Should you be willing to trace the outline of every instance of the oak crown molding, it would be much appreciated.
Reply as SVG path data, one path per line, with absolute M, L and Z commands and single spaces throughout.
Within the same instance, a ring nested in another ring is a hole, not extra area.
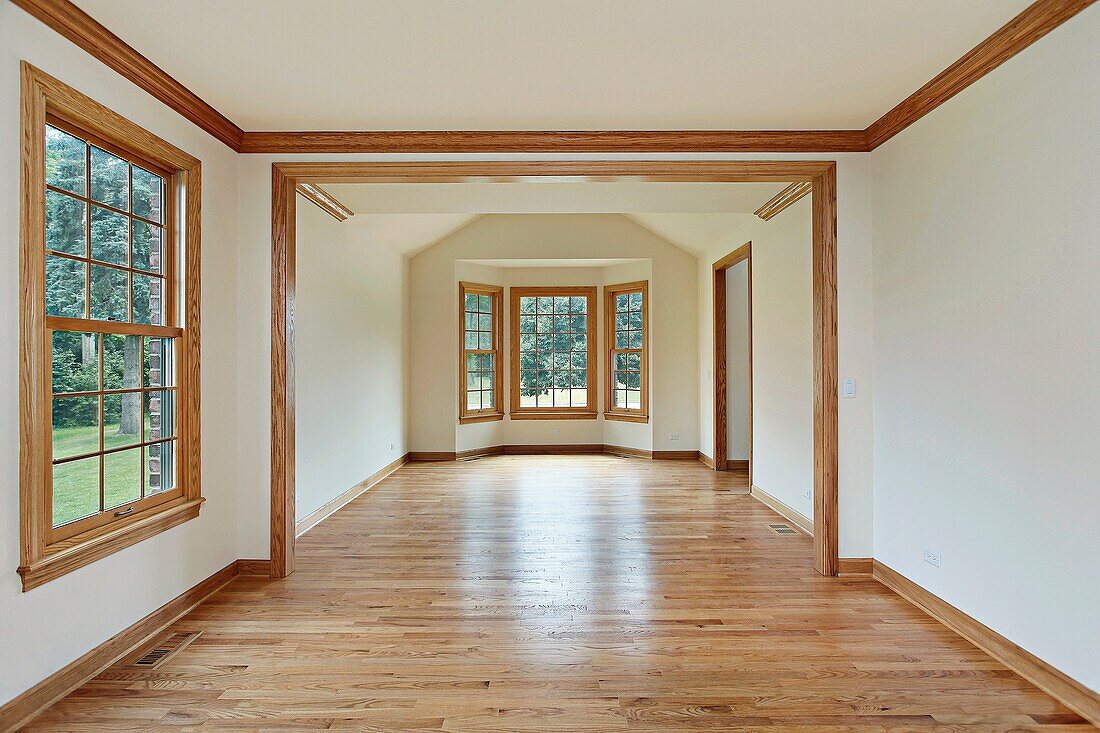
M 12 2 L 239 153 L 503 153 L 508 152 L 587 153 L 810 152 L 870 152 L 1084 9 L 1096 0 L 1038 0 L 864 130 L 828 130 L 504 131 L 245 131 L 68 0 L 12 0 Z
M 354 212 L 327 191 L 315 184 L 309 183 L 299 183 L 296 187 L 296 192 L 342 223 L 353 216 Z

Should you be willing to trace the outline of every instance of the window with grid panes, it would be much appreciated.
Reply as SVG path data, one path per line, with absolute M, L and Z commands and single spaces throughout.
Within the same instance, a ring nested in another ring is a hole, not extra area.
M 648 413 L 648 389 L 647 356 L 648 349 L 647 322 L 647 281 L 605 286 L 608 333 L 608 401 L 605 412 L 607 419 L 626 418 L 644 419 Z
M 536 416 L 561 414 L 594 415 L 596 385 L 593 376 L 596 334 L 592 328 L 595 317 L 595 288 L 512 288 L 513 318 L 513 414 Z
M 471 421 L 482 419 L 500 419 L 503 414 L 501 395 L 502 288 L 498 286 L 483 285 L 472 283 L 460 283 L 461 333 L 462 346 L 461 359 L 462 388 L 460 392 L 460 420 Z
M 47 336 L 51 351 L 51 449 L 50 504 L 54 537 L 67 536 L 129 515 L 176 493 L 176 397 L 173 356 L 178 329 L 164 330 L 175 315 L 168 282 L 175 272 L 168 222 L 172 208 L 168 190 L 171 173 L 116 148 L 61 121 L 49 118 L 45 130 L 45 287 Z

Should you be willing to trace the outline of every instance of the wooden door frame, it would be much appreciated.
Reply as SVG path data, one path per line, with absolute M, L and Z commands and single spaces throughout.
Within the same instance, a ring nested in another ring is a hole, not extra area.
M 718 471 L 728 470 L 727 439 L 728 435 L 726 286 L 727 270 L 744 261 L 748 264 L 748 330 L 749 336 L 748 399 L 749 447 L 748 453 L 749 477 L 750 485 L 752 480 L 752 278 L 751 241 L 712 264 L 713 292 L 713 324 L 714 450 L 714 468 Z
M 811 182 L 813 204 L 814 392 L 814 568 L 823 575 L 835 576 L 838 563 L 838 431 L 837 420 L 836 161 L 534 161 L 372 162 L 294 162 L 272 164 L 271 435 L 271 577 L 287 577 L 294 570 L 295 476 L 295 188 L 301 183 L 433 183 L 484 180 L 508 182 L 552 176 L 591 180 L 644 180 L 666 182 Z

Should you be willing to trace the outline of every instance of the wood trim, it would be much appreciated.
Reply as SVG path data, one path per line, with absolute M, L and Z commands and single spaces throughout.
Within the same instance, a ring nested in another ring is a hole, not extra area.
M 650 316 L 648 290 L 649 280 L 643 280 L 604 286 L 604 350 L 607 357 L 604 372 L 606 383 L 604 406 L 604 419 L 611 420 L 645 423 L 649 422 L 649 356 L 650 352 L 649 323 Z M 613 406 L 614 377 L 614 363 L 616 335 L 616 311 L 614 302 L 617 294 L 640 292 L 642 297 L 642 347 L 640 351 L 640 409 L 617 408 Z
M 831 289 L 815 280 L 814 299 L 828 301 L 815 310 L 815 330 L 822 329 L 821 342 L 834 345 L 820 353 L 836 357 L 835 221 L 836 213 L 835 162 L 798 160 L 750 161 L 482 161 L 373 163 L 367 162 L 302 162 L 273 164 L 273 217 L 272 236 L 273 270 L 272 319 L 272 414 L 273 438 L 284 422 L 293 422 L 293 400 L 284 398 L 288 375 L 293 375 L 293 348 L 285 333 L 293 324 L 293 310 L 286 307 L 293 302 L 293 278 L 278 277 L 278 269 L 287 269 L 286 252 L 293 252 L 293 209 L 288 209 L 286 187 L 305 181 L 318 183 L 391 182 L 455 182 L 467 180 L 538 180 L 550 176 L 597 180 L 629 179 L 672 182 L 772 182 L 813 181 L 815 204 L 814 248 L 816 261 L 833 274 Z M 826 393 L 828 379 L 815 379 L 815 404 L 833 407 L 821 411 L 822 418 L 815 421 L 815 487 L 831 488 L 834 504 L 836 495 L 836 364 L 832 364 L 832 394 Z M 290 451 L 284 458 L 276 460 L 278 441 L 273 440 L 272 481 L 272 505 L 293 506 L 293 440 L 283 441 L 277 451 Z M 815 557 L 836 557 L 836 511 L 824 518 L 832 527 L 815 538 Z M 272 547 L 284 548 L 293 528 L 278 520 L 272 523 Z M 817 571 L 830 575 L 836 572 L 835 562 L 814 564 Z M 420 453 L 438 460 L 454 460 L 455 453 Z M 409 460 L 419 460 L 414 451 Z
M 353 211 L 342 203 L 327 191 L 315 184 L 309 183 L 301 183 L 296 186 L 296 192 L 342 223 L 354 215 Z
M 728 379 L 726 337 L 726 270 L 744 261 L 748 262 L 748 283 L 749 363 L 748 367 L 749 383 L 748 417 L 749 425 L 749 480 L 751 485 L 752 432 L 752 297 L 751 240 L 712 264 L 713 276 L 713 336 L 714 412 L 714 469 L 724 471 L 729 469 L 727 441 L 728 435 Z
M 26 62 L 21 62 L 20 381 L 20 571 L 25 591 L 197 516 L 201 503 L 201 166 L 201 161 Z M 176 497 L 135 504 L 136 512 L 125 520 L 84 522 L 67 529 L 81 534 L 59 541 L 52 527 L 51 486 L 51 366 L 46 341 L 48 329 L 55 327 L 103 332 L 163 335 L 176 338 L 178 412 L 176 437 L 179 454 Z M 45 316 L 45 250 L 41 239 L 45 226 L 45 123 L 56 119 L 93 142 L 108 145 L 167 176 L 164 225 L 166 326 L 141 326 Z M 176 283 L 182 265 L 185 284 L 182 315 L 174 308 Z
M 738 459 L 734 460 L 727 459 L 727 471 L 735 471 L 749 470 L 751 465 L 751 461 Z
M 838 563 L 838 577 L 872 577 L 873 562 L 872 558 L 839 558 Z
M 456 460 L 467 460 L 473 458 L 504 454 L 504 445 L 497 445 L 480 448 L 477 448 L 456 452 Z
M 653 460 L 696 460 L 698 455 L 698 451 L 686 450 L 656 450 L 651 452 Z
M 587 454 L 604 454 L 604 446 L 600 444 L 510 444 L 503 446 L 504 455 L 564 455 Z
M 272 422 L 271 427 L 271 499 L 270 510 L 271 540 L 270 544 L 271 578 L 281 578 L 293 573 L 295 548 L 295 357 L 296 261 L 296 182 L 283 174 L 278 165 L 272 167 L 272 232 L 271 391 Z
M 838 356 L 837 333 L 837 220 L 836 207 L 837 189 L 835 164 L 831 164 L 828 170 L 812 182 L 813 349 L 814 387 L 813 436 L 814 458 L 814 567 L 822 575 L 835 576 L 837 571 L 838 549 Z
M 238 574 L 245 576 L 256 576 L 269 577 L 270 573 L 270 560 L 266 559 L 241 559 L 237 561 Z
M 770 220 L 787 208 L 811 192 L 811 184 L 807 182 L 797 182 L 790 185 L 755 211 L 755 215 L 766 221 Z
M 504 312 L 503 286 L 460 281 L 458 285 L 458 406 L 459 424 L 466 424 L 502 420 L 504 416 L 503 387 L 504 382 L 503 375 Z M 492 305 L 492 353 L 494 357 L 493 384 L 494 409 L 487 411 L 478 410 L 472 411 L 468 408 L 466 379 L 467 375 L 466 361 L 469 351 L 486 351 L 479 349 L 465 349 L 465 297 L 467 293 L 490 296 Z
M 1025 679 L 1073 710 L 1096 726 L 1100 726 L 1100 695 L 926 589 L 876 559 L 873 563 L 873 578 L 988 654 Z
M 300 537 L 343 507 L 385 479 L 409 461 L 408 453 L 396 459 L 346 491 L 329 501 L 300 520 L 296 522 L 295 528 L 296 537 Z
M 519 420 L 596 419 L 598 414 L 596 405 L 599 399 L 598 343 L 599 339 L 599 315 L 596 286 L 510 286 L 509 291 L 510 343 L 509 347 L 510 419 Z M 520 367 L 519 363 L 520 347 L 520 298 L 537 296 L 581 296 L 587 299 L 588 330 L 587 335 L 587 407 L 538 408 L 520 407 Z
M 530 152 L 555 153 L 756 152 L 864 152 L 868 149 L 864 130 L 785 131 L 687 130 L 661 131 L 514 131 L 250 131 L 243 134 L 239 152 L 248 154 L 327 153 L 485 153 Z
M 235 151 L 240 152 L 244 134 L 240 128 L 186 87 L 68 0 L 11 0 L 16 5 L 178 113 Z
M 240 154 L 335 153 L 498 153 L 519 152 L 572 153 L 739 152 L 743 153 L 862 152 L 871 151 L 1093 3 L 1095 0 L 1038 0 L 864 130 L 815 130 L 477 131 L 254 131 L 246 132 L 68 0 L 12 0 L 18 6 Z
M 118 660 L 137 649 L 233 580 L 239 573 L 239 560 L 228 565 L 72 662 L 0 707 L 0 731 L 13 731 L 19 729 L 59 700 L 78 688 Z
M 602 452 L 611 455 L 631 457 L 645 459 L 653 459 L 655 456 L 653 451 L 630 447 L 608 444 L 604 444 Z
M 699 461 L 709 468 L 713 470 L 715 469 L 715 464 L 713 458 L 700 451 L 698 451 L 696 457 Z
M 812 521 L 784 502 L 755 485 L 750 485 L 750 495 L 779 514 L 808 536 L 814 537 L 814 527 Z
M 457 459 L 457 452 L 439 452 L 417 451 L 412 451 L 407 454 L 410 462 L 428 462 L 453 461 Z
M 911 125 L 1092 4 L 1093 0 L 1037 0 L 1011 20 L 865 129 L 868 150 L 873 150 Z

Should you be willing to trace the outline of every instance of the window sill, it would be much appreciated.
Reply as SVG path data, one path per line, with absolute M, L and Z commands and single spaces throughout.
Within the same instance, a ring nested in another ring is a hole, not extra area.
M 61 547 L 52 551 L 48 546 L 46 555 L 31 563 L 18 568 L 25 592 L 110 555 L 198 516 L 203 499 L 188 500 L 182 497 L 178 502 L 162 507 L 156 507 L 155 512 L 143 517 L 136 517 L 131 522 L 84 539 L 78 537 L 56 545 Z
M 501 412 L 494 412 L 496 413 L 476 414 L 459 417 L 459 424 L 466 424 L 486 422 L 503 420 L 505 414 Z
M 646 414 L 605 411 L 604 416 L 605 420 L 619 421 L 641 423 L 648 423 L 650 417 Z
M 598 413 L 594 411 L 573 411 L 569 412 L 561 411 L 545 411 L 523 410 L 519 411 L 513 410 L 508 416 L 513 420 L 568 420 L 572 419 L 583 420 L 593 420 L 598 417 Z

